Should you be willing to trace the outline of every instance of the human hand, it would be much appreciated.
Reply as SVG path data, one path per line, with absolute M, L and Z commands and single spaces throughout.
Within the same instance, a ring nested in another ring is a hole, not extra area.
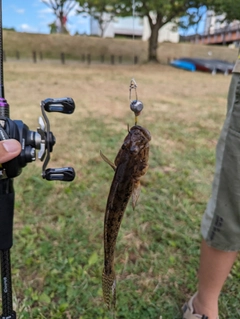
M 13 139 L 10 139 L 6 140 L 0 141 L 0 162 L 1 164 L 9 161 L 19 155 L 21 151 L 21 145 L 17 140 Z

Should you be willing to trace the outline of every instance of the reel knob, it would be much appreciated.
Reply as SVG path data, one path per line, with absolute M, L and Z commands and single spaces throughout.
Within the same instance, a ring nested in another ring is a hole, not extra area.
M 66 114 L 71 114 L 73 113 L 75 108 L 75 104 L 73 99 L 69 97 L 63 97 L 65 98 L 60 98 L 56 99 L 52 98 L 48 98 L 44 100 L 41 102 L 46 112 L 58 112 Z
M 49 168 L 45 170 L 42 174 L 42 177 L 47 180 L 50 181 L 70 181 L 74 180 L 75 176 L 75 172 L 73 168 L 71 167 L 64 167 L 62 168 Z

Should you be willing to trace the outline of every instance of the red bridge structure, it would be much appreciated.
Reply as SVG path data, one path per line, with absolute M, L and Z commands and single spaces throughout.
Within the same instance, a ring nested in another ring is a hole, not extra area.
M 209 45 L 207 44 L 220 45 L 226 45 L 234 43 L 240 43 L 240 24 L 230 27 L 229 26 L 222 28 L 218 29 L 213 32 L 210 33 L 198 34 L 187 36 L 182 37 L 182 40 L 188 42 L 202 44 Z

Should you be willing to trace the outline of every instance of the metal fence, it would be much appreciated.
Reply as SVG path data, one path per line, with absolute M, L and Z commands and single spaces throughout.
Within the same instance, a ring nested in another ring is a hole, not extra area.
M 89 65 L 93 63 L 108 64 L 114 65 L 117 64 L 138 64 L 139 62 L 139 57 L 135 55 L 131 58 L 127 57 L 122 56 L 124 55 L 111 55 L 109 56 L 105 55 L 101 55 L 97 57 L 89 53 L 85 53 L 87 54 L 82 54 L 80 55 L 78 60 L 74 59 L 75 60 L 73 61 L 78 61 Z M 39 61 L 43 61 L 44 59 L 48 59 L 49 61 L 49 57 L 44 56 L 43 52 L 32 51 L 31 58 L 31 59 L 33 63 L 37 63 Z M 15 54 L 11 53 L 12 54 L 7 55 L 7 52 L 3 51 L 3 59 L 5 62 L 9 58 L 19 60 L 22 58 L 26 58 L 25 56 L 21 57 L 20 51 L 16 51 Z M 65 64 L 68 60 L 71 61 L 74 60 L 68 57 L 64 52 L 60 52 L 58 57 L 59 61 L 61 64 Z

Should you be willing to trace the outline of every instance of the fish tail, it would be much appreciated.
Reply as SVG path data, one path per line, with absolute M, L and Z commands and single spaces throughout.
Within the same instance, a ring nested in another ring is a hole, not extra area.
M 105 268 L 103 269 L 102 278 L 102 283 L 103 297 L 104 301 L 109 309 L 110 309 L 113 307 L 115 310 L 116 300 L 116 276 L 114 271 L 113 270 L 110 274 L 106 274 Z

